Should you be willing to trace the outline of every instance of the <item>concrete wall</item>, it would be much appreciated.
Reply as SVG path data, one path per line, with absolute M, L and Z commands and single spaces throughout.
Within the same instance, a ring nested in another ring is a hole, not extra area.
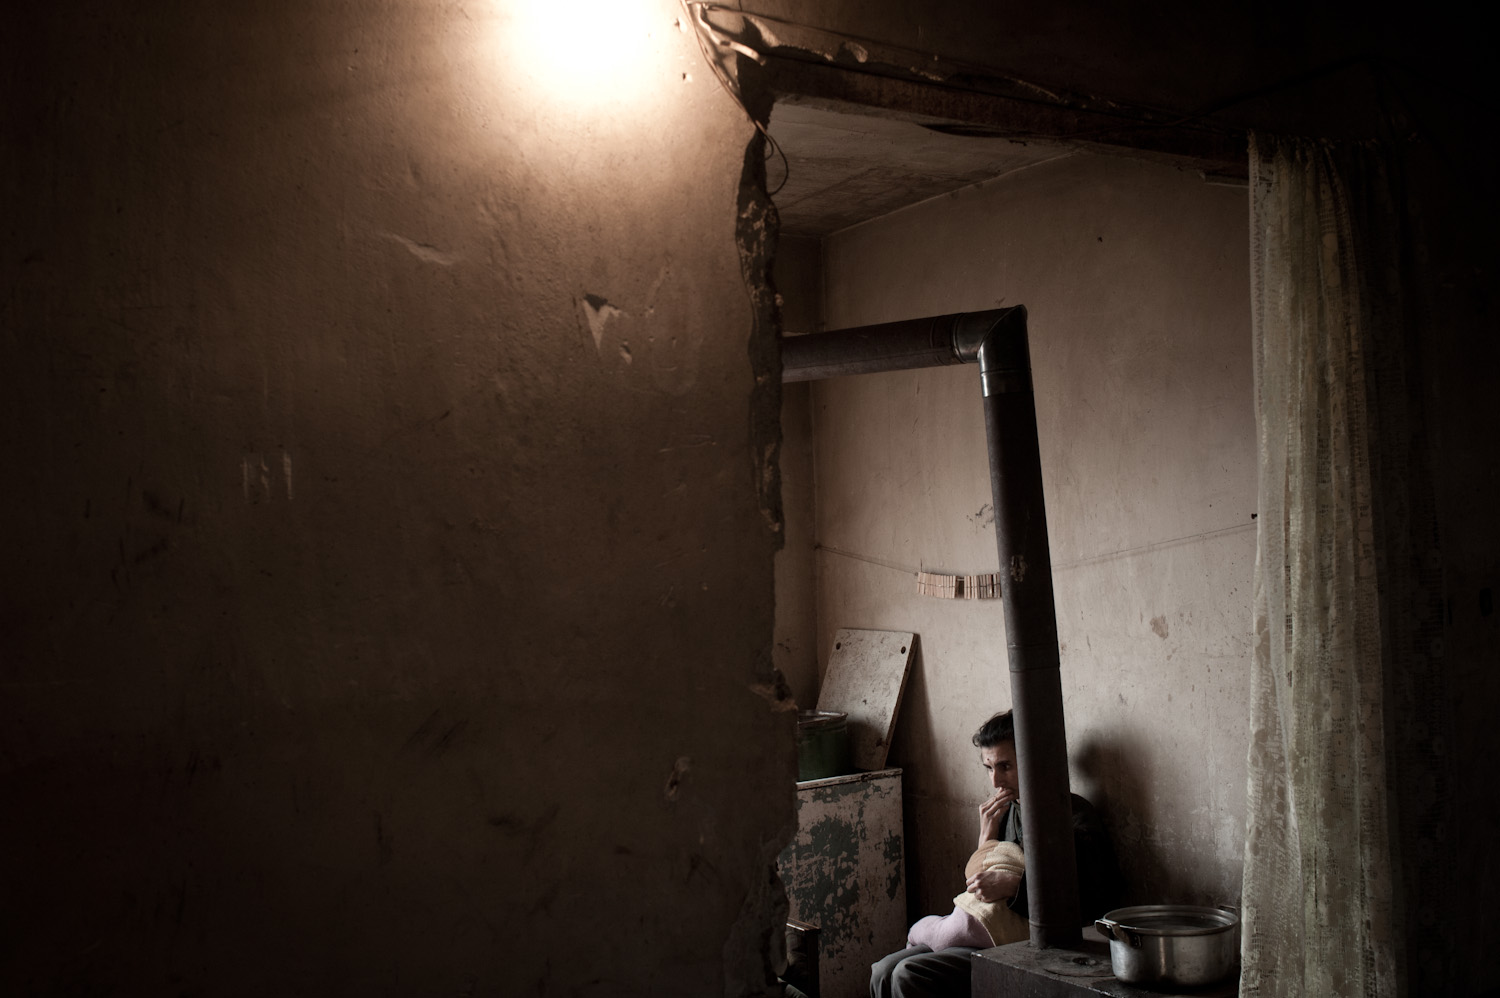
M 1243 830 L 1251 585 L 1254 557 L 1255 446 L 1249 324 L 1246 190 L 1205 185 L 1197 176 L 1123 159 L 1072 154 L 835 234 L 824 242 L 825 317 L 829 328 L 1010 304 L 1027 305 L 1057 599 L 1073 786 L 1102 806 L 1136 900 L 1233 901 L 1238 897 Z M 907 769 L 908 856 L 913 857 L 913 911 L 947 911 L 972 841 L 985 782 L 968 736 L 988 715 L 1010 703 L 1000 602 L 942 601 L 915 595 L 913 572 L 976 573 L 997 569 L 977 370 L 946 368 L 818 382 L 814 387 L 819 655 L 837 626 L 910 629 L 920 633 L 920 659 L 910 680 L 890 761 Z
M 793 723 L 771 676 L 773 509 L 757 500 L 774 454 L 777 396 L 756 391 L 756 366 L 775 362 L 753 294 L 765 260 L 736 251 L 744 150 L 754 131 L 706 71 L 670 0 L 641 3 L 604 54 L 576 61 L 586 25 L 533 34 L 537 4 L 103 4 L 81 0 L 18 10 L 5 37 L 0 433 L 6 462 L 0 730 L 0 990 L 8 994 L 758 994 L 777 920 L 773 862 L 793 822 Z M 588 84 L 616 53 L 634 60 Z

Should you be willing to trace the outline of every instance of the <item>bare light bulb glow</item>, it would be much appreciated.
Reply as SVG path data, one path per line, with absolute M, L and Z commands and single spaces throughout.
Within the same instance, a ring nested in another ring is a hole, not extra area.
M 647 0 L 519 0 L 511 26 L 514 34 L 509 47 L 512 58 L 524 60 L 528 74 L 552 96 L 576 103 L 585 101 L 607 103 L 636 96 L 645 85 L 652 63 L 653 29 L 660 29 L 651 16 L 659 13 L 659 6 Z

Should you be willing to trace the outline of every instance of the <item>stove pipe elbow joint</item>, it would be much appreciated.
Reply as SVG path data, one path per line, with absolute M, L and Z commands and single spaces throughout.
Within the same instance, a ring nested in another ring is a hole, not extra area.
M 1011 307 L 957 315 L 952 331 L 952 347 L 955 357 L 962 363 L 979 363 L 983 396 L 1032 391 L 1026 323 L 1026 308 L 1019 305 Z

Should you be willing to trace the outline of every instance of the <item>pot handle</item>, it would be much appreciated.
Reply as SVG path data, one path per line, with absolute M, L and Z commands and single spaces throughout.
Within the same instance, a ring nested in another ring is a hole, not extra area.
M 1139 949 L 1142 945 L 1141 937 L 1136 933 L 1114 921 L 1107 918 L 1100 918 L 1095 920 L 1095 928 L 1106 938 L 1124 943 L 1132 948 Z

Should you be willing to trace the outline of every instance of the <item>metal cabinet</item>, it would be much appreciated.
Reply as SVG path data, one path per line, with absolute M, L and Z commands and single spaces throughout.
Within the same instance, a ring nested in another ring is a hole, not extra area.
M 798 835 L 779 857 L 779 868 L 790 902 L 790 917 L 819 926 L 819 998 L 863 998 L 868 995 L 870 964 L 903 946 L 907 929 L 901 769 L 889 769 L 798 783 Z

